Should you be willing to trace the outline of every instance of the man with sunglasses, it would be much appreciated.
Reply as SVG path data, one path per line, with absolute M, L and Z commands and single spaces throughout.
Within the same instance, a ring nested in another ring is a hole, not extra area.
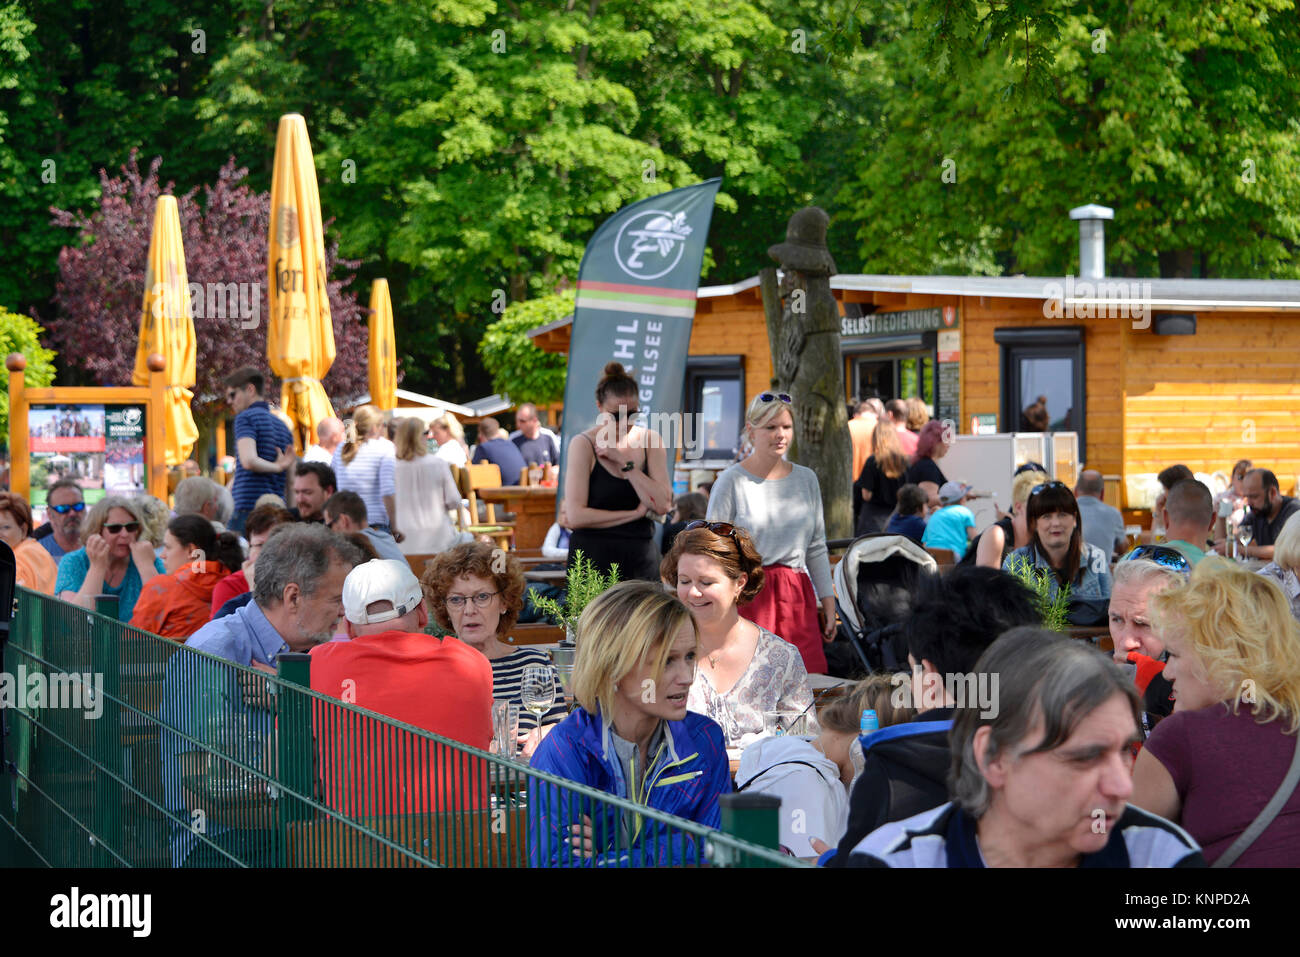
M 81 525 L 86 513 L 82 489 L 73 479 L 61 479 L 52 486 L 47 494 L 47 522 L 33 531 L 33 537 L 57 560 L 81 547 Z

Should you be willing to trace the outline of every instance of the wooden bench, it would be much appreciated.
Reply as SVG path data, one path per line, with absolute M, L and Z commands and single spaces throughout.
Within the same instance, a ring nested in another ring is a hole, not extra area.
M 503 639 L 504 643 L 517 646 L 544 644 L 558 644 L 564 639 L 565 635 L 563 628 L 545 623 L 527 623 L 513 626 L 509 635 Z
M 470 811 L 403 815 L 360 819 L 356 823 L 420 857 L 420 861 L 354 827 L 351 823 L 330 818 L 292 823 L 288 829 L 288 866 L 301 868 L 366 867 L 400 868 L 430 866 L 423 861 L 449 867 L 527 867 L 527 808 L 518 807 Z
M 941 571 L 951 567 L 955 566 L 957 562 L 955 553 L 950 549 L 925 547 L 925 551 L 934 558 Z

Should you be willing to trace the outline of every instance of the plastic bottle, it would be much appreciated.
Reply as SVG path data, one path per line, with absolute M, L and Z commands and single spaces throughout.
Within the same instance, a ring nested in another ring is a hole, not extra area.
M 879 730 L 879 723 L 876 711 L 872 709 L 865 709 L 862 713 L 860 721 L 860 734 L 865 735 Z

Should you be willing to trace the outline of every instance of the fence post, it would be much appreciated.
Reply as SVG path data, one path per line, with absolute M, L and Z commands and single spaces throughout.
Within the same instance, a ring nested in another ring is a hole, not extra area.
M 779 833 L 779 813 L 781 802 L 779 797 L 767 794 L 745 792 L 720 795 L 721 831 L 744 841 L 776 850 L 780 848 Z M 749 861 L 746 855 L 741 855 L 741 860 L 728 859 L 728 866 L 745 866 L 772 867 L 776 865 L 763 861 Z
M 116 619 L 118 608 L 118 596 L 100 595 L 95 598 L 96 617 L 91 627 L 91 689 L 83 689 L 83 705 L 93 691 L 95 674 L 102 676 L 102 701 L 98 702 L 99 714 L 91 733 L 94 762 L 94 796 L 93 826 L 100 839 L 120 854 L 125 854 L 121 787 L 109 774 L 123 776 L 119 702 L 120 698 L 120 626 Z M 95 866 L 114 866 L 117 862 L 104 848 L 97 848 L 93 859 Z
M 313 757 L 313 743 L 311 723 L 311 702 L 309 696 L 287 689 L 278 689 L 275 712 L 277 716 L 275 777 L 278 794 L 279 867 L 289 867 L 289 827 L 293 822 L 311 819 L 314 810 L 295 795 L 313 796 L 314 792 Z M 277 657 L 278 676 L 284 682 L 306 689 L 310 688 L 310 658 L 309 654 L 285 652 Z

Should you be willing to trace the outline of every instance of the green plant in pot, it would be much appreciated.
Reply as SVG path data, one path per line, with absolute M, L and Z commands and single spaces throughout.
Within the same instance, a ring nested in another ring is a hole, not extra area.
M 562 626 L 566 633 L 566 642 L 574 643 L 576 635 L 576 624 L 586 606 L 598 596 L 619 582 L 618 564 L 612 564 L 606 576 L 579 550 L 574 553 L 574 559 L 567 571 L 566 591 L 563 605 L 552 597 L 534 597 L 534 606 L 556 624 Z
M 1036 607 L 1045 628 L 1063 633 L 1069 628 L 1068 613 L 1071 589 L 1069 585 L 1054 582 L 1055 575 L 1051 570 L 1038 567 L 1022 555 L 1013 555 L 1009 563 L 1009 572 L 1018 579 L 1033 593 Z

